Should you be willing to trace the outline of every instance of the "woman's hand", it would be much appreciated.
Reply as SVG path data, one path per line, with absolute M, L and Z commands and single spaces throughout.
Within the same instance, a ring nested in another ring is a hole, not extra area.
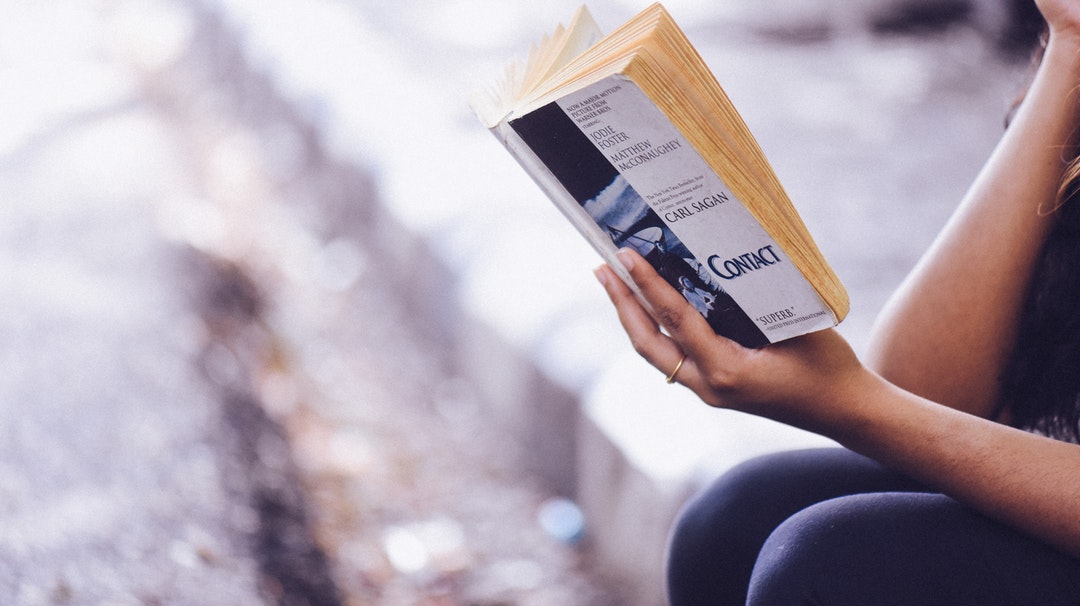
M 609 267 L 598 268 L 597 276 L 604 285 L 636 350 L 664 375 L 671 373 L 685 353 L 687 358 L 674 377 L 709 404 L 741 410 L 821 433 L 951 496 L 989 516 L 1009 524 L 1070 553 L 1080 556 L 1080 447 L 1027 433 L 934 403 L 887 383 L 860 364 L 846 343 L 833 330 L 822 331 L 752 351 L 714 334 L 704 319 L 639 256 L 625 250 L 619 255 L 657 317 L 655 321 Z
M 730 340 L 716 335 L 703 317 L 635 252 L 623 249 L 618 255 L 653 310 L 655 317 L 648 312 L 609 267 L 603 266 L 597 270 L 597 275 L 615 306 L 621 322 L 637 352 L 662 373 L 668 376 L 686 356 L 673 379 L 688 387 L 710 406 L 735 409 L 818 431 L 833 422 L 838 422 L 844 411 L 834 408 L 859 399 L 850 397 L 860 377 L 871 374 L 863 368 L 846 342 L 834 331 L 828 330 L 793 339 L 758 350 L 745 348 Z

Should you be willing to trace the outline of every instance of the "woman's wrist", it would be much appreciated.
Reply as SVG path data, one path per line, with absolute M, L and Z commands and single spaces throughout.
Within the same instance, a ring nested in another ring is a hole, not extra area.
M 841 354 L 833 363 L 827 362 L 810 371 L 816 374 L 806 381 L 797 382 L 795 394 L 784 405 L 771 406 L 773 419 L 838 440 L 861 424 L 866 423 L 874 415 L 873 408 L 879 405 L 880 396 L 890 385 L 877 374 L 858 361 L 854 354 L 844 355 L 844 350 L 834 350 Z M 825 349 L 810 353 L 818 361 L 828 357 L 830 352 Z

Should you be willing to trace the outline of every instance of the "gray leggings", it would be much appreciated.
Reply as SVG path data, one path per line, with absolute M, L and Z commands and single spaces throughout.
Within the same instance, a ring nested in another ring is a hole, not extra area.
M 688 504 L 681 514 L 672 535 L 668 564 L 668 591 L 672 606 L 746 604 L 781 606 L 790 604 L 851 605 L 1080 605 L 1080 561 L 969 510 L 946 496 L 930 492 L 915 482 L 857 454 L 838 448 L 785 452 L 758 458 L 734 468 Z

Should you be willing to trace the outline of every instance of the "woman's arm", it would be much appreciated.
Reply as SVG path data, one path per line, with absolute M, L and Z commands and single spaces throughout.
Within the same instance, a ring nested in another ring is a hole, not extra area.
M 1015 341 L 1018 321 L 1038 256 L 1053 217 L 1045 212 L 1054 207 L 1064 167 L 1073 156 L 1080 109 L 1080 37 L 1075 34 L 1080 12 L 1075 2 L 1049 0 L 1041 6 L 1052 29 L 1049 44 L 1040 67 L 1022 106 L 980 175 L 942 233 L 879 317 L 868 351 L 867 364 L 896 385 L 937 402 L 987 418 L 995 412 L 1002 372 Z
M 1080 447 L 1029 434 L 934 403 L 892 385 L 859 363 L 849 346 L 834 330 L 822 331 L 754 351 L 714 334 L 704 319 L 637 254 L 626 250 L 619 256 L 660 320 L 658 324 L 607 266 L 596 270 L 636 350 L 662 373 L 670 373 L 687 356 L 674 377 L 711 405 L 740 410 L 820 433 L 932 486 L 989 516 L 1013 526 L 1073 554 L 1080 555 Z
M 874 375 L 865 376 L 866 386 L 847 396 L 862 403 L 848 408 L 852 414 L 839 425 L 833 435 L 840 443 L 923 482 L 991 518 L 1004 523 L 1074 556 L 1080 556 L 1080 446 L 1029 433 L 934 403 L 897 388 Z

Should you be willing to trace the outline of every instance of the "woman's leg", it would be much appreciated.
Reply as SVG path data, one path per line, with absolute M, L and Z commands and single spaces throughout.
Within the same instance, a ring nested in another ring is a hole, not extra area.
M 754 563 L 765 540 L 783 521 L 810 505 L 840 496 L 869 492 L 922 490 L 918 484 L 864 457 L 840 448 L 783 452 L 758 458 L 735 467 L 687 505 L 679 517 L 670 542 L 667 573 L 669 599 L 673 606 L 696 604 L 743 604 Z
M 938 493 L 878 493 L 843 497 L 814 505 L 792 516 L 771 535 L 762 550 L 752 575 L 748 604 L 779 606 L 792 604 L 841 605 L 904 605 L 981 606 L 1035 604 L 1046 606 L 1080 604 L 1080 561 L 989 519 Z

